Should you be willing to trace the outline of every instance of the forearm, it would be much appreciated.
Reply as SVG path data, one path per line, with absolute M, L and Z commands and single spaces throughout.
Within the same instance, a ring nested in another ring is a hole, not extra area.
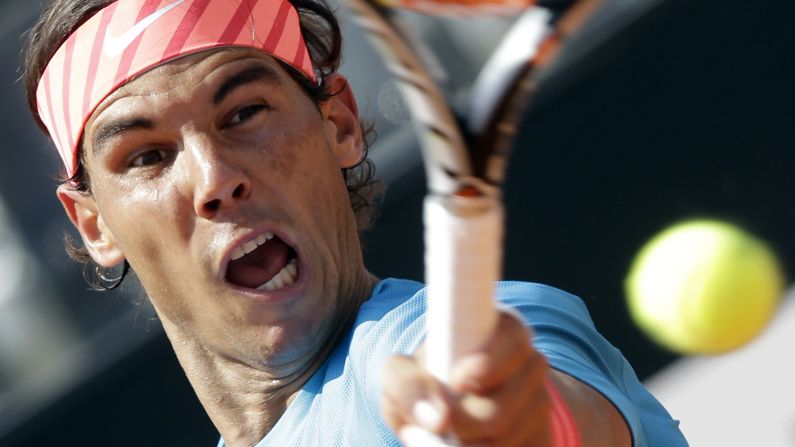
M 632 447 L 632 442 L 629 429 L 623 417 L 615 407 L 600 393 L 589 386 L 566 374 L 553 369 L 550 376 L 570 410 L 578 428 L 583 447 Z

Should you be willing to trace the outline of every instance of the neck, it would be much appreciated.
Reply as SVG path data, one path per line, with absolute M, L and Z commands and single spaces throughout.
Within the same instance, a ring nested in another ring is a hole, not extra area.
M 277 369 L 253 366 L 209 349 L 194 337 L 182 330 L 178 324 L 163 320 L 163 326 L 181 365 L 197 396 L 228 447 L 247 447 L 255 445 L 270 431 L 285 411 L 296 394 L 326 360 L 340 339 L 350 328 L 362 303 L 369 297 L 377 279 L 367 273 L 367 280 L 360 282 L 361 286 L 347 294 L 349 305 L 337 312 L 322 343 L 289 365 L 282 365 Z

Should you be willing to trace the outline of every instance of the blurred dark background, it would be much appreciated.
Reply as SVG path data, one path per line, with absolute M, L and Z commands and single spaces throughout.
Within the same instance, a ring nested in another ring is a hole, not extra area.
M 738 223 L 774 246 L 792 279 L 795 246 L 793 209 L 795 150 L 795 35 L 792 8 L 787 1 L 705 0 L 631 1 L 612 2 L 615 15 L 643 12 L 599 42 L 579 41 L 580 48 L 598 47 L 597 57 L 578 56 L 577 49 L 547 76 L 541 95 L 528 113 L 515 152 L 507 187 L 508 224 L 505 277 L 542 282 L 571 291 L 585 300 L 600 331 L 625 353 L 641 378 L 648 378 L 676 358 L 651 344 L 632 324 L 625 309 L 622 282 L 634 254 L 654 233 L 679 220 L 696 217 L 720 218 Z M 68 226 L 53 192 L 58 165 L 54 152 L 29 119 L 17 68 L 20 35 L 35 20 L 38 2 L 0 1 L 0 30 L 5 38 L 0 50 L 0 85 L 5 103 L 0 130 L 5 161 L 0 165 L 0 364 L 0 446 L 88 445 L 211 446 L 218 436 L 192 392 L 141 292 L 133 285 L 118 293 L 102 294 L 85 291 L 80 269 L 65 258 L 60 237 Z M 379 141 L 371 152 L 389 186 L 378 224 L 365 237 L 367 262 L 374 273 L 383 277 L 422 278 L 421 200 L 425 183 L 409 130 L 382 117 L 376 103 L 384 94 L 383 76 L 372 75 L 367 47 L 352 30 L 344 70 L 361 93 L 362 110 L 382 122 Z

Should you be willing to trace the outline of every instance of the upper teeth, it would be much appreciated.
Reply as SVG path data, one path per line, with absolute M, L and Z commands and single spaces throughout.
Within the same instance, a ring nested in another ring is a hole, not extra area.
M 235 248 L 230 256 L 231 260 L 235 260 L 240 258 L 253 251 L 259 246 L 263 245 L 269 240 L 270 240 L 275 236 L 270 232 L 266 232 L 258 236 L 253 240 L 247 242 L 242 245 Z

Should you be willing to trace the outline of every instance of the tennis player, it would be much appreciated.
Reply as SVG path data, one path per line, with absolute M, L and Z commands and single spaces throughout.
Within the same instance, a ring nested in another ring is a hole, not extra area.
M 425 295 L 422 284 L 406 280 L 374 278 L 363 264 L 359 233 L 368 226 L 374 189 L 365 136 L 350 86 L 339 73 L 341 38 L 338 23 L 326 5 L 308 0 L 57 0 L 49 2 L 28 37 L 24 59 L 28 98 L 35 119 L 51 137 L 63 161 L 65 174 L 56 194 L 83 241 L 69 248 L 75 258 L 94 266 L 100 284 L 111 289 L 133 270 L 154 306 L 183 369 L 226 446 L 395 446 L 410 440 L 415 427 L 454 437 L 462 445 L 537 446 L 686 446 L 677 423 L 642 386 L 621 354 L 597 333 L 581 300 L 569 294 L 543 285 L 506 282 L 497 289 L 505 310 L 494 335 L 483 349 L 460 361 L 450 387 L 439 385 L 422 367 Z M 108 282 L 114 268 L 123 275 Z

